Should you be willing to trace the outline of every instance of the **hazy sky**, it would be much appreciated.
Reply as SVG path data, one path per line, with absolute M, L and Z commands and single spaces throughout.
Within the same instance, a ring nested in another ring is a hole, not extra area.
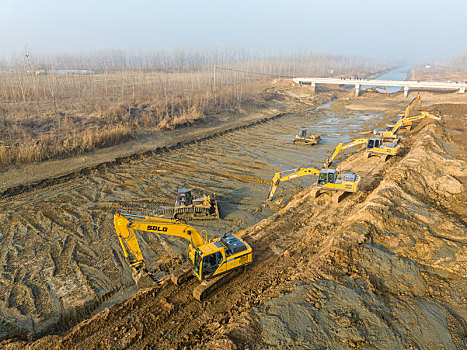
M 26 46 L 31 53 L 85 52 L 109 49 L 149 49 L 202 48 L 210 46 L 234 46 L 257 50 L 295 50 L 299 48 L 315 51 L 412 60 L 448 57 L 456 53 L 467 52 L 467 0 L 307 0 L 170 0 L 127 0 L 0 0 L 0 56 L 7 57 L 13 53 L 22 53 Z

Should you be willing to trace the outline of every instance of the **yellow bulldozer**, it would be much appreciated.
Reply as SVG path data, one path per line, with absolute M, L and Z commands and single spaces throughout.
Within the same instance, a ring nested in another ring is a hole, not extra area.
M 321 140 L 321 138 L 319 135 L 315 135 L 311 134 L 310 130 L 306 129 L 300 129 L 295 137 L 293 141 L 294 145 L 296 143 L 302 143 L 308 145 L 314 145 L 318 144 Z
M 161 209 L 156 213 L 164 216 L 168 216 L 173 219 L 186 220 L 201 220 L 220 219 L 219 210 L 217 200 L 215 195 L 209 195 L 203 194 L 203 196 L 198 198 L 194 197 L 190 189 L 178 189 L 178 192 L 174 207 Z
M 299 168 L 297 169 L 290 170 L 283 172 L 278 172 L 274 175 L 267 200 L 271 200 L 273 197 L 280 183 L 304 176 L 316 176 L 317 178 L 312 194 L 315 198 L 327 191 L 330 192 L 334 192 L 332 195 L 332 201 L 338 203 L 346 193 L 358 191 L 361 178 L 357 174 L 350 172 L 341 175 L 338 169 L 323 169 L 319 170 L 314 168 Z
M 114 226 L 125 257 L 133 271 L 132 276 L 138 288 L 146 288 L 156 285 L 158 281 L 154 274 L 148 270 L 137 239 L 136 231 L 142 231 L 164 235 L 175 236 L 185 239 L 189 243 L 187 255 L 192 264 L 185 264 L 171 275 L 171 281 L 178 285 L 184 282 L 193 275 L 201 282 L 193 291 L 194 297 L 200 301 L 221 285 L 234 277 L 248 265 L 252 263 L 252 249 L 246 242 L 235 235 L 228 234 L 212 239 L 207 240 L 207 234 L 204 230 L 204 235 L 194 228 L 182 221 L 145 216 L 120 213 L 115 213 L 114 218 Z

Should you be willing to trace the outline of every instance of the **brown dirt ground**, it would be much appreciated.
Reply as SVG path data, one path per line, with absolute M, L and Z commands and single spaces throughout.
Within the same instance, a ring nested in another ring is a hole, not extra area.
M 0 345 L 8 349 L 85 349 L 133 348 L 142 349 L 212 348 L 217 349 L 301 348 L 427 348 L 434 349 L 466 347 L 465 335 L 467 330 L 466 221 L 467 204 L 466 189 L 467 171 L 466 154 L 467 104 L 464 96 L 432 93 L 423 93 L 423 107 L 441 116 L 442 122 L 422 121 L 411 131 L 403 134 L 402 155 L 383 162 L 377 157 L 366 158 L 363 152 L 354 152 L 339 164 L 340 169 L 351 169 L 362 176 L 362 188 L 358 193 L 348 196 L 339 204 L 332 203 L 327 195 L 312 199 L 309 188 L 302 191 L 285 204 L 277 204 L 277 213 L 240 233 L 252 246 L 254 251 L 254 262 L 246 272 L 221 288 L 203 304 L 198 302 L 190 295 L 196 282 L 192 280 L 180 288 L 169 283 L 139 292 L 131 299 L 108 308 L 60 335 L 48 335 L 34 341 L 15 339 L 4 340 Z M 390 105 L 388 117 L 402 111 L 405 103 L 391 95 L 380 99 L 377 95 L 366 97 L 365 103 L 376 105 Z M 338 101 L 335 108 L 356 107 L 349 94 Z M 305 99 L 307 95 L 293 87 L 288 95 L 293 99 Z

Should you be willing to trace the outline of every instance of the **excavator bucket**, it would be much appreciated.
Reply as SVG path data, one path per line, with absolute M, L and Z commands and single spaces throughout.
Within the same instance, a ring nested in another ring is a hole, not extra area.
M 156 283 L 149 272 L 142 270 L 138 271 L 133 271 L 132 276 L 134 281 L 138 288 L 143 289 L 152 287 L 156 285 Z

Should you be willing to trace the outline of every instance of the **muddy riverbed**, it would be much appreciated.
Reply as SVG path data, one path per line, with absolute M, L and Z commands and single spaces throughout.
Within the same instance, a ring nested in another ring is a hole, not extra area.
M 163 349 L 308 349 L 313 348 L 358 349 L 464 349 L 466 329 L 466 248 L 465 229 L 467 166 L 465 155 L 466 104 L 429 103 L 427 109 L 443 117 L 441 121 L 426 120 L 418 123 L 412 131 L 403 133 L 401 154 L 383 163 L 378 157 L 367 158 L 363 152 L 354 151 L 340 162 L 338 166 L 354 170 L 363 177 L 360 191 L 347 197 L 340 203 L 333 203 L 328 196 L 312 197 L 309 187 L 288 198 L 274 213 L 237 233 L 253 247 L 254 261 L 245 272 L 223 286 L 201 304 L 192 297 L 192 290 L 198 283 L 193 279 L 180 287 L 169 283 L 140 291 L 124 302 L 115 304 L 72 328 L 66 328 L 66 319 L 59 323 L 67 331 L 55 336 L 56 329 L 36 341 L 12 339 L 0 342 L 7 349 L 74 349 L 78 348 Z M 152 253 L 155 261 L 159 257 L 154 247 L 160 247 L 161 242 L 176 255 L 177 248 L 169 241 L 154 242 L 153 238 L 145 238 L 145 249 Z M 69 248 L 63 249 L 62 256 L 71 256 L 69 266 L 73 267 L 75 257 L 81 257 L 79 241 L 70 255 Z M 397 105 L 397 101 L 360 99 L 361 103 Z M 107 240 L 115 251 L 114 261 L 118 261 L 120 253 L 109 236 Z M 348 101 L 330 106 L 336 111 L 341 111 Z M 97 212 L 103 217 L 102 226 L 106 225 L 106 213 Z M 443 99 L 430 94 L 425 100 Z M 123 268 L 123 278 L 128 275 L 128 268 Z M 266 184 L 249 181 L 258 187 Z M 94 235 L 101 234 L 105 229 L 98 229 Z M 125 294 L 124 288 L 113 295 Z M 102 257 L 96 255 L 96 267 Z
M 4 322 L 0 334 L 6 335 L 12 332 L 35 334 L 52 330 L 71 314 L 77 320 L 76 309 L 87 315 L 105 305 L 127 298 L 135 292 L 131 277 L 131 270 L 125 262 L 112 225 L 112 212 L 123 211 L 138 214 L 154 215 L 160 208 L 174 203 L 177 188 L 191 188 L 201 193 L 216 193 L 219 203 L 222 221 L 192 222 L 199 229 L 205 229 L 212 235 L 236 231 L 252 225 L 272 213 L 268 206 L 263 205 L 268 193 L 270 180 L 276 171 L 313 165 L 319 168 L 338 142 L 347 142 L 360 130 L 369 130 L 378 124 L 382 116 L 380 112 L 350 111 L 331 103 L 312 110 L 286 115 L 268 122 L 166 152 L 127 161 L 117 165 L 102 167 L 91 173 L 47 187 L 3 199 L 0 203 L 2 239 L 1 251 L 2 265 L 0 292 L 1 296 L 0 311 Z M 144 256 L 153 270 L 157 270 L 160 264 L 175 256 L 184 257 L 186 249 L 184 241 L 141 233 L 140 240 Z M 298 129 L 306 127 L 322 137 L 322 142 L 315 146 L 294 145 L 292 141 Z M 305 178 L 291 183 L 283 183 L 275 198 L 288 198 L 299 189 L 311 185 L 313 178 Z

